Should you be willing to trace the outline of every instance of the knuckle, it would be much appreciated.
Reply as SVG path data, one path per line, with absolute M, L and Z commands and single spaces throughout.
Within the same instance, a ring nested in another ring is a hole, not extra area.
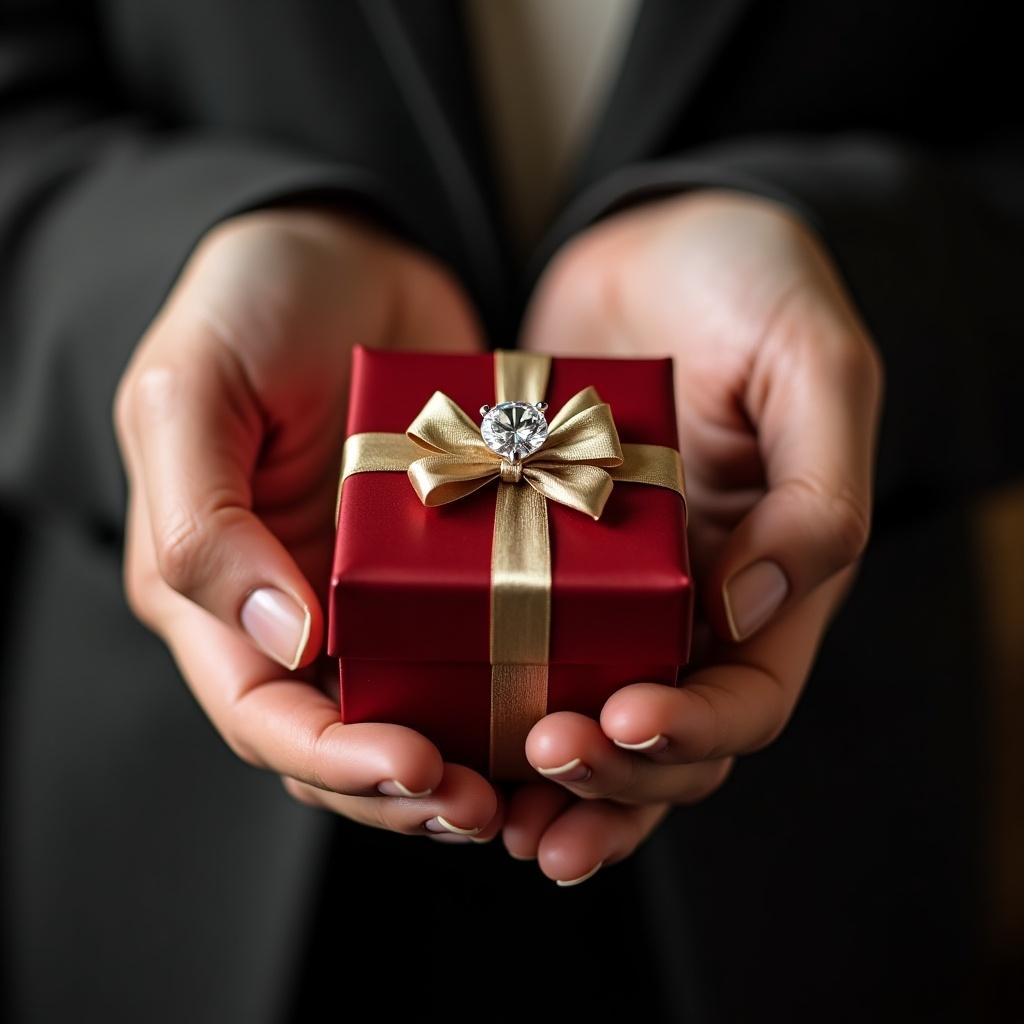
M 247 515 L 246 510 L 234 503 L 234 496 L 229 492 L 214 491 L 196 508 L 181 508 L 162 525 L 155 546 L 155 558 L 157 569 L 162 579 L 175 590 L 187 597 L 192 597 L 211 576 L 213 567 L 224 554 L 224 540 L 231 530 L 241 524 Z
M 137 368 L 131 368 L 123 375 L 115 393 L 114 408 L 115 423 L 122 437 L 130 433 L 135 427 L 140 415 L 159 417 L 172 413 L 182 387 L 181 372 L 174 367 L 163 363 L 153 363 Z
M 791 481 L 791 485 L 801 498 L 809 500 L 813 508 L 815 521 L 824 532 L 830 559 L 836 571 L 854 562 L 863 554 L 869 540 L 871 528 L 871 510 L 869 505 L 855 489 L 845 484 L 827 483 L 807 477 Z
M 311 729 L 311 734 L 301 743 L 306 750 L 303 768 L 303 774 L 311 784 L 322 790 L 340 792 L 346 789 L 342 781 L 330 767 L 332 761 L 331 752 L 337 750 L 336 737 L 344 727 L 341 722 L 332 722 L 324 727 Z
M 822 369 L 843 388 L 844 392 L 854 397 L 863 409 L 875 412 L 879 406 L 884 383 L 885 368 L 881 353 L 871 337 L 861 324 L 856 322 L 828 335 L 815 344 L 814 350 Z
M 700 713 L 693 717 L 701 723 L 688 744 L 689 760 L 703 762 L 712 758 L 721 744 L 723 736 L 722 725 L 722 716 L 719 703 L 726 695 L 698 685 L 687 687 L 686 691 L 699 706 L 694 710 Z
M 158 570 L 162 579 L 176 591 L 189 596 L 197 588 L 204 563 L 204 550 L 207 545 L 206 531 L 193 515 L 183 517 L 165 529 L 156 544 L 155 555 Z
M 181 383 L 181 373 L 174 367 L 165 363 L 154 363 L 140 368 L 132 377 L 128 401 L 133 408 L 152 409 L 158 412 L 172 408 L 180 393 Z
M 850 564 L 860 558 L 866 548 L 870 534 L 870 510 L 862 500 L 847 489 L 841 489 L 826 496 L 827 510 L 833 535 L 833 547 L 837 563 L 842 567 Z

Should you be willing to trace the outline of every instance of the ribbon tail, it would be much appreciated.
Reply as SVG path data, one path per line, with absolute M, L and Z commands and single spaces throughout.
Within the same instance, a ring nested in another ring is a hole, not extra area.
M 575 509 L 589 516 L 595 520 L 599 519 L 613 488 L 613 480 L 608 471 L 601 467 L 585 464 L 528 464 L 523 472 L 524 479 L 546 498 Z
M 525 738 L 534 724 L 547 713 L 547 694 L 550 617 L 551 559 L 546 498 L 532 487 L 498 483 L 492 549 L 490 651 L 491 673 L 490 772 L 492 779 L 525 780 L 536 776 L 525 756 Z

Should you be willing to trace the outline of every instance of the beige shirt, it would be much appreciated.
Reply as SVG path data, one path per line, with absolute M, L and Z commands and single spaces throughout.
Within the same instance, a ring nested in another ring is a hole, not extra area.
M 548 221 L 575 159 L 591 128 L 617 72 L 639 5 L 639 0 L 464 0 L 467 23 L 485 114 L 510 230 L 524 254 L 538 239 Z

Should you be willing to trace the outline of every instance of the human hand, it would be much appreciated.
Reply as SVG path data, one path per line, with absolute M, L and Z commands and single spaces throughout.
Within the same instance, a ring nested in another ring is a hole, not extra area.
M 875 441 L 882 391 L 881 363 L 824 247 L 800 220 L 776 203 L 737 193 L 705 191 L 655 201 L 612 216 L 569 243 L 542 278 L 524 326 L 523 347 L 551 353 L 674 357 L 681 450 L 686 471 L 691 555 L 701 600 L 691 670 L 680 688 L 642 682 L 626 686 L 606 701 L 599 721 L 564 711 L 537 722 L 527 740 L 527 758 L 549 779 L 515 791 L 506 809 L 505 844 L 516 857 L 537 856 L 547 876 L 570 881 L 629 855 L 675 804 L 695 802 L 723 783 L 736 756 L 763 748 L 782 732 L 799 698 L 824 632 L 851 579 L 869 534 Z
M 463 766 L 444 763 L 435 745 L 411 729 L 391 724 L 341 724 L 338 719 L 336 667 L 317 662 L 324 626 L 318 595 L 326 592 L 332 557 L 334 508 L 346 411 L 350 354 L 353 345 L 478 351 L 480 329 L 462 292 L 437 264 L 379 230 L 337 210 L 309 207 L 254 211 L 221 223 L 202 240 L 136 351 L 119 385 L 113 418 L 129 482 L 124 580 L 132 611 L 167 643 L 193 693 L 231 749 L 249 763 L 279 773 L 292 796 L 371 825 L 413 834 L 437 830 L 443 838 L 455 838 L 445 822 L 485 840 L 500 828 L 499 795 L 483 777 Z

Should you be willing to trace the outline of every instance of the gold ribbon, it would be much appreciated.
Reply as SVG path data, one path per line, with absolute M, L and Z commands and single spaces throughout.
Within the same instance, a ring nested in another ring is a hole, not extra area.
M 620 443 L 610 408 L 590 386 L 575 394 L 549 421 L 548 437 L 541 448 L 514 466 L 485 445 L 478 425 L 444 393 L 436 390 L 404 434 L 363 433 L 350 436 L 345 442 L 338 494 L 338 513 L 345 479 L 356 472 L 405 470 L 423 505 L 436 506 L 465 497 L 491 482 L 498 480 L 492 547 L 490 601 L 491 714 L 489 767 L 492 779 L 529 779 L 537 776 L 525 758 L 524 741 L 533 724 L 546 714 L 551 590 L 551 560 L 546 501 L 558 501 L 598 519 L 616 481 L 640 483 L 672 489 L 686 500 L 682 466 L 678 451 L 664 446 Z M 541 402 L 546 392 L 551 357 L 498 349 L 494 354 L 496 404 L 505 401 Z

